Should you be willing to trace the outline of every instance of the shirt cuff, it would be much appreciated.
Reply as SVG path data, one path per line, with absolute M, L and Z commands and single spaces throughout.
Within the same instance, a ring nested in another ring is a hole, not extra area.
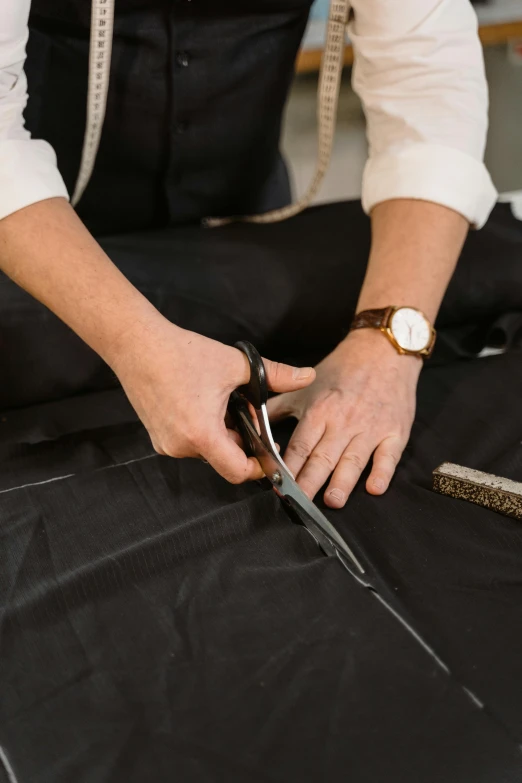
M 481 228 L 486 221 L 496 201 L 498 195 L 484 164 L 467 154 L 453 148 L 442 145 L 424 143 L 411 145 L 402 149 L 381 154 L 367 160 L 363 176 L 362 204 L 367 215 L 379 203 L 390 199 L 407 198 L 434 202 L 455 210 L 462 215 L 476 228 Z
M 55 197 L 69 198 L 65 185 L 57 167 L 56 156 L 53 149 L 47 142 L 40 140 L 8 140 L 0 140 L 0 219 L 36 202 Z

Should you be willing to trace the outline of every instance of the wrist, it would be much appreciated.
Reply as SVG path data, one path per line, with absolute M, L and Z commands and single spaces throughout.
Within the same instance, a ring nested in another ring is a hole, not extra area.
M 353 319 L 350 330 L 352 332 L 360 329 L 377 331 L 383 334 L 399 355 L 413 355 L 418 357 L 429 358 L 433 351 L 436 339 L 436 331 L 427 317 L 422 311 L 415 307 L 407 306 L 392 306 L 382 308 L 375 308 L 357 312 Z
M 119 323 L 117 333 L 109 332 L 106 336 L 101 354 L 105 360 L 117 375 L 124 371 L 126 367 L 142 363 L 144 359 L 153 360 L 165 339 L 164 335 L 168 332 L 170 344 L 185 331 L 171 323 L 147 300 L 143 297 L 143 302 L 137 302 L 135 308 L 126 312 L 126 318 Z
M 416 381 L 423 365 L 422 357 L 408 354 L 400 355 L 383 333 L 378 329 L 366 328 L 350 331 L 344 340 L 340 343 L 339 348 L 340 352 L 348 351 L 352 357 L 355 352 L 363 362 L 371 362 L 378 366 L 396 367 L 399 372 L 413 377 Z
M 367 310 L 380 309 L 384 309 L 392 305 L 397 308 L 407 307 L 416 309 L 423 313 L 432 324 L 435 322 L 438 310 L 437 306 L 431 301 L 426 301 L 426 296 L 421 296 L 413 294 L 397 293 L 386 291 L 379 295 L 361 296 L 356 308 L 355 313 L 357 314 Z

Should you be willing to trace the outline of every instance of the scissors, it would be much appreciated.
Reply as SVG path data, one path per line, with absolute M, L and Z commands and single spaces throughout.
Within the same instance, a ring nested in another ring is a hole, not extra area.
M 364 573 L 363 567 L 351 549 L 328 519 L 305 494 L 296 482 L 293 475 L 279 454 L 272 435 L 266 405 L 268 397 L 268 385 L 263 360 L 254 346 L 246 341 L 240 341 L 234 346 L 246 354 L 250 367 L 250 382 L 231 393 L 228 409 L 243 439 L 245 449 L 258 460 L 266 476 L 279 496 L 291 507 L 306 529 L 326 555 L 337 557 L 346 568 L 351 571 L 347 561 L 351 562 L 360 574 Z M 248 404 L 249 402 L 255 410 L 259 432 L 252 418 Z

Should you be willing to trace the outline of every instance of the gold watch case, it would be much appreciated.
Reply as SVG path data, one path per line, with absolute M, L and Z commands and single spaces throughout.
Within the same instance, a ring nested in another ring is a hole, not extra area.
M 423 317 L 430 327 L 431 333 L 431 337 L 427 346 L 420 350 L 409 350 L 400 346 L 392 332 L 390 324 L 394 315 L 398 310 L 405 309 L 406 306 L 397 307 L 397 305 L 387 308 L 380 330 L 388 339 L 400 355 L 408 355 L 421 356 L 427 359 L 432 355 L 437 335 L 436 331 L 424 313 L 417 308 L 407 306 L 407 309 L 416 311 Z

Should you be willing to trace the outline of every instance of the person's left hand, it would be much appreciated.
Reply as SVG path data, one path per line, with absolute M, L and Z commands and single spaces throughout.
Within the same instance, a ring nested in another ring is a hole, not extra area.
M 334 509 L 344 505 L 373 454 L 373 466 L 365 486 L 370 494 L 379 495 L 386 491 L 408 440 L 414 416 L 416 388 L 422 362 L 418 357 L 400 355 L 380 332 L 368 328 L 350 333 L 344 341 L 316 367 L 317 378 L 307 389 L 281 394 L 269 400 L 268 409 L 271 420 L 294 416 L 299 420 L 283 458 L 307 496 L 313 498 L 331 474 L 324 497 L 325 503 Z

